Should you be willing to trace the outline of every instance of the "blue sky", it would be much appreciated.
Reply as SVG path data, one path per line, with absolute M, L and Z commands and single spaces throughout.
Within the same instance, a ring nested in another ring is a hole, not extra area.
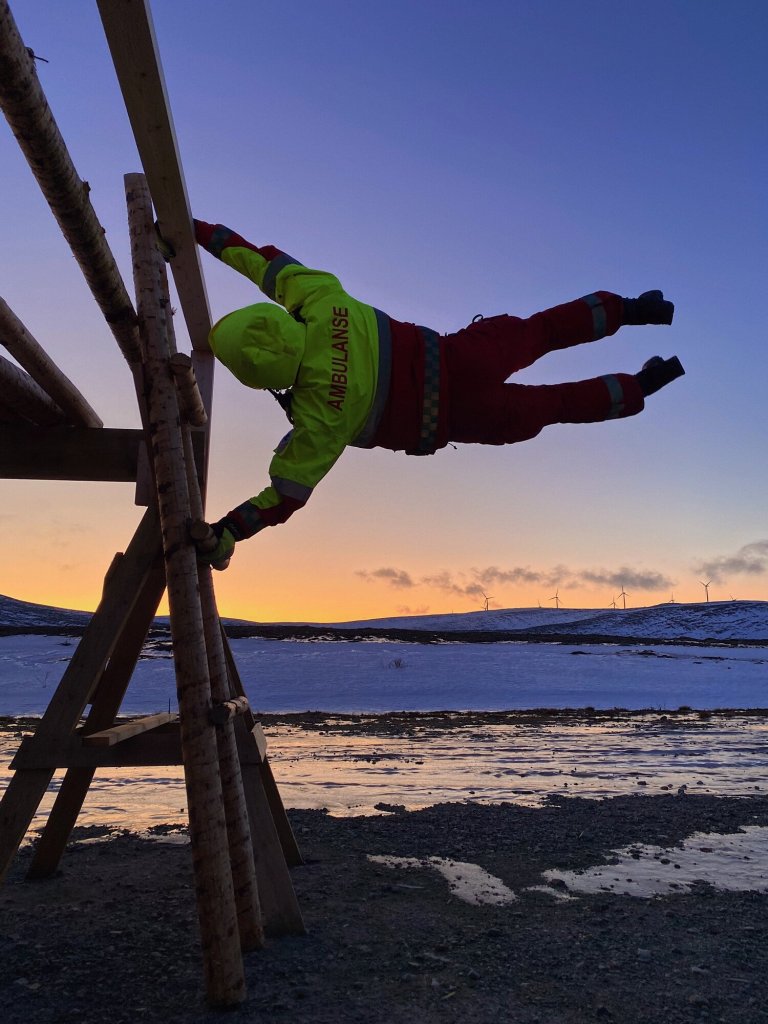
M 383 451 L 347 451 L 301 514 L 243 546 L 217 586 L 223 611 L 260 618 L 357 618 L 407 610 L 464 611 L 481 605 L 478 589 L 493 596 L 492 606 L 546 603 L 556 590 L 569 606 L 606 606 L 624 584 L 633 604 L 702 599 L 700 580 L 715 576 L 711 598 L 768 597 L 768 486 L 762 466 L 768 438 L 765 409 L 766 142 L 764 46 L 768 6 L 747 2 L 421 2 L 266 5 L 155 0 L 153 14 L 194 215 L 228 224 L 256 242 L 277 244 L 305 263 L 334 271 L 351 293 L 397 317 L 451 332 L 479 313 L 525 315 L 599 288 L 630 295 L 658 286 L 678 305 L 674 328 L 628 328 L 601 343 L 551 355 L 517 376 L 522 383 L 549 383 L 637 369 L 650 354 L 680 355 L 688 375 L 649 400 L 642 416 L 608 424 L 549 428 L 532 442 L 503 449 L 462 446 L 423 460 Z M 0 126 L 1 205 L 6 239 L 2 295 L 112 426 L 137 424 L 130 378 L 9 130 Z M 50 62 L 38 64 L 41 81 L 130 288 L 131 277 L 121 175 L 140 167 L 94 3 L 24 2 L 13 9 L 26 43 Z M 113 550 L 123 549 L 138 517 L 128 486 L 4 482 L 1 591 L 30 599 L 92 607 Z M 221 369 L 217 376 L 209 514 L 215 518 L 263 487 L 271 449 L 284 430 L 272 399 L 245 391 Z M 255 300 L 252 285 L 203 254 L 213 318 Z M 17 532 L 34 537 L 34 557 L 18 558 Z

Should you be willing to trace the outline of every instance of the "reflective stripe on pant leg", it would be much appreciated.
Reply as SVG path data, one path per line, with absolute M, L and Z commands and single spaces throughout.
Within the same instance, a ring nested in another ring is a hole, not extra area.
M 612 403 L 610 411 L 606 418 L 609 419 L 622 417 L 625 409 L 625 398 L 623 389 L 620 381 L 614 374 L 605 375 L 601 378 L 607 386 Z
M 605 307 L 602 298 L 598 295 L 594 293 L 582 297 L 582 301 L 586 302 L 591 308 L 593 324 L 593 340 L 598 340 L 606 336 L 607 322 L 607 316 Z

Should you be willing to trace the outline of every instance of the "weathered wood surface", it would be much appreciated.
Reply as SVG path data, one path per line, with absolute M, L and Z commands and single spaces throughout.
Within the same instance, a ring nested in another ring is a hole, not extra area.
M 156 543 L 156 558 L 139 591 L 132 610 L 121 628 L 116 644 L 93 693 L 91 707 L 81 735 L 113 725 L 141 652 L 143 644 L 165 589 L 165 573 L 158 536 Z M 95 765 L 72 765 L 64 763 L 57 767 L 68 768 L 64 777 L 40 838 L 36 844 L 27 877 L 31 879 L 50 877 L 57 869 L 70 835 L 75 825 L 95 772 Z M 104 581 L 105 593 L 125 556 L 117 554 Z M 69 744 L 83 750 L 79 736 L 71 736 Z
M 135 481 L 140 448 L 145 441 L 143 431 L 133 429 L 69 427 L 65 426 L 45 428 L 19 423 L 0 426 L 0 478 L 96 481 Z
M 243 697 L 239 697 L 217 703 L 214 702 L 211 711 L 211 719 L 214 724 L 218 725 L 222 725 L 234 718 L 239 714 L 243 714 L 250 710 L 247 698 Z
M 195 550 L 187 538 L 187 522 L 191 515 L 184 448 L 175 387 L 168 364 L 170 307 L 164 289 L 164 264 L 156 246 L 153 213 L 145 176 L 132 173 L 125 178 L 134 278 L 144 354 L 150 433 L 165 558 L 191 840 L 207 997 L 213 1005 L 235 1005 L 246 997 L 233 879 L 229 861 L 227 830 L 215 728 L 210 722 L 211 686 L 200 601 Z
M 59 368 L 4 300 L 0 296 L 0 341 L 18 363 L 61 409 L 69 422 L 83 427 L 98 428 L 103 426 L 103 422 L 78 389 Z
M 144 0 L 97 0 L 102 22 L 156 212 L 161 235 L 172 247 L 175 253 L 170 265 L 192 346 L 196 350 L 209 351 L 208 336 L 211 325 L 210 311 L 192 227 L 192 219 L 167 92 L 148 2 Z M 210 391 L 203 390 L 204 402 L 210 414 Z
M 0 355 L 0 392 L 4 403 L 20 417 L 34 424 L 50 426 L 67 423 L 67 416 L 42 388 L 22 369 Z
M 176 352 L 171 358 L 170 365 L 176 383 L 181 414 L 184 421 L 193 427 L 202 427 L 207 424 L 208 418 L 201 394 L 196 379 L 191 357 L 183 353 Z
M 252 841 L 248 811 L 234 726 L 230 717 L 216 722 L 214 709 L 223 705 L 230 697 L 228 673 L 221 634 L 221 626 L 216 603 L 211 567 L 198 564 L 198 583 L 213 706 L 208 714 L 216 725 L 220 767 L 229 842 L 230 861 L 238 911 L 238 923 L 242 948 L 248 950 L 261 947 L 264 941 L 261 906 L 255 862 L 255 847 Z M 193 520 L 199 520 L 202 515 L 202 499 L 192 456 L 192 429 L 185 423 L 182 427 L 191 515 Z
M 123 558 L 117 563 L 103 596 L 32 738 L 34 749 L 45 752 L 47 758 L 55 758 L 68 742 L 99 682 L 124 626 L 128 619 L 159 552 L 159 529 L 156 512 L 150 509 L 145 514 Z M 11 779 L 0 804 L 0 883 L 4 878 L 50 782 L 54 768 L 18 771 Z
M 129 364 L 140 360 L 136 314 L 101 226 L 89 199 L 89 186 L 78 175 L 38 79 L 34 60 L 21 37 L 6 0 L 0 0 L 0 105 L 53 213 L 120 348 Z
M 177 714 L 168 712 L 162 712 L 156 714 L 131 720 L 118 725 L 82 736 L 81 742 L 87 747 L 112 747 L 133 737 L 147 732 L 177 720 Z
M 131 738 L 118 745 L 110 747 L 84 747 L 80 734 L 74 735 L 53 753 L 34 744 L 34 736 L 26 737 L 22 740 L 11 764 L 13 771 L 28 771 L 66 769 L 76 771 L 87 769 L 91 771 L 91 778 L 95 769 L 104 769 L 128 767 L 183 766 L 183 760 L 178 722 L 169 724 Z M 245 768 L 258 768 L 262 761 L 258 747 L 248 737 L 238 736 L 238 746 L 241 764 Z

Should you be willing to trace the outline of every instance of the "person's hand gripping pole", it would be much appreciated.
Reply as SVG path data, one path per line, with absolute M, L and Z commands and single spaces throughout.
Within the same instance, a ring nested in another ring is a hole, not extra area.
M 235 547 L 235 539 L 230 531 L 220 523 L 210 524 L 202 520 L 195 520 L 190 524 L 189 535 L 196 549 L 198 561 L 210 565 L 214 570 L 224 571 L 228 566 Z

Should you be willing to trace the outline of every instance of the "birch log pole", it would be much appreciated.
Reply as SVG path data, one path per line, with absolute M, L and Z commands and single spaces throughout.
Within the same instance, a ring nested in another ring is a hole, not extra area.
M 153 454 L 165 559 L 191 840 L 207 997 L 211 1005 L 235 1005 L 245 998 L 245 984 L 234 890 L 229 858 L 227 833 L 215 727 L 210 723 L 211 691 L 199 590 L 195 550 L 186 537 L 190 504 L 176 391 L 169 366 L 168 331 L 169 307 L 164 295 L 162 260 L 156 248 L 151 203 L 144 176 L 131 173 L 125 179 L 135 285 L 144 358 L 151 448 Z
M 211 714 L 210 719 L 217 727 L 219 764 L 227 827 L 231 870 L 235 893 L 241 946 L 244 951 L 263 947 L 264 937 L 254 854 L 234 724 L 231 718 L 222 720 Z M 209 672 L 211 698 L 214 706 L 221 705 L 230 698 L 228 669 L 223 642 L 220 619 L 217 608 L 211 568 L 200 563 L 197 567 L 199 595 Z M 175 351 L 175 334 L 171 317 L 168 321 L 169 365 L 176 385 L 182 421 L 189 415 L 207 417 L 195 383 L 191 360 Z M 203 519 L 204 511 L 192 441 L 190 422 L 182 422 L 181 426 L 189 501 L 192 521 Z M 161 276 L 164 299 L 170 304 L 165 263 L 160 259 L 157 265 Z
M 64 412 L 72 424 L 92 428 L 103 428 L 103 422 L 76 387 L 57 366 L 2 298 L 0 298 L 0 341 L 21 366 Z
M 4 403 L 20 417 L 38 425 L 46 426 L 59 425 L 67 422 L 67 417 L 59 407 L 25 371 L 16 366 L 0 355 L 0 390 Z
M 32 52 L 25 46 L 6 0 L 0 0 L 0 106 L 81 269 L 127 361 L 132 364 L 140 360 L 136 315 L 99 221 L 89 199 L 90 186 L 79 177 L 38 79 Z

